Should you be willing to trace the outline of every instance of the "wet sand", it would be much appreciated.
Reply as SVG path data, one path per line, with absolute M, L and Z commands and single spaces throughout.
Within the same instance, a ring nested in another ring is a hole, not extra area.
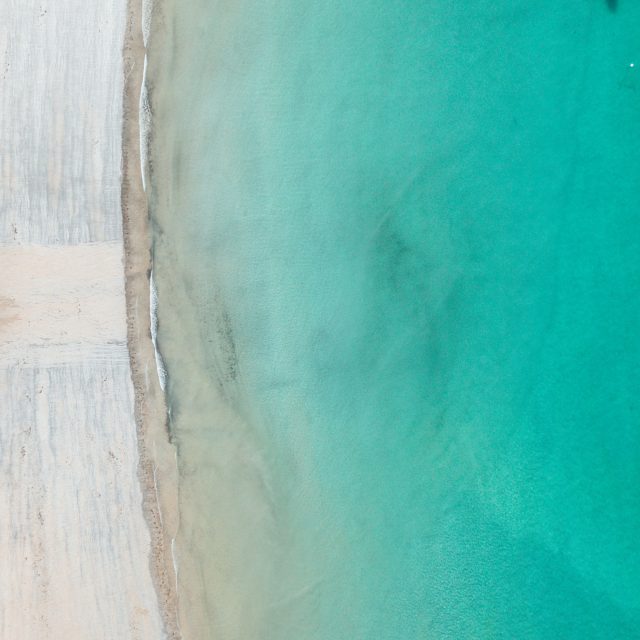
M 128 13 L 124 51 L 125 84 L 124 89 L 122 201 L 125 259 L 127 318 L 127 338 L 135 397 L 135 411 L 140 457 L 139 474 L 144 496 L 143 511 L 150 528 L 152 545 L 151 572 L 158 594 L 165 627 L 170 638 L 179 638 L 176 575 L 172 547 L 178 528 L 178 480 L 176 452 L 170 441 L 165 400 L 157 373 L 154 345 L 151 338 L 150 281 L 152 266 L 151 241 L 147 199 L 144 189 L 141 163 L 140 110 L 140 97 L 142 88 L 145 52 L 142 30 L 142 2 L 131 0 L 128 4 Z

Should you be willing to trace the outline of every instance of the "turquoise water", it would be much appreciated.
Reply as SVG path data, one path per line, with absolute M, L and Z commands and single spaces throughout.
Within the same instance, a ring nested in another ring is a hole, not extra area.
M 151 98 L 154 111 L 153 206 L 160 348 L 168 366 L 173 436 L 180 452 L 182 529 L 177 542 L 184 628 L 189 638 L 284 640 L 600 638 L 640 638 L 640 74 L 640 4 L 631 0 L 536 0 L 297 2 L 290 0 L 173 3 L 163 0 L 150 53 Z

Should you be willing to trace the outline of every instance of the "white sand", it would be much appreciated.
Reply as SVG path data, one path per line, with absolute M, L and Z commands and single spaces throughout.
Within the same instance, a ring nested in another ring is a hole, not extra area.
M 116 214 L 119 209 L 122 113 L 122 46 L 127 0 L 3 0 L 0 4 L 0 178 L 2 186 L 0 213 L 0 240 L 43 244 L 117 240 L 121 237 L 121 218 Z
M 85 362 L 89 359 L 100 359 L 125 363 L 129 360 L 126 348 L 126 327 L 122 254 L 123 248 L 121 243 L 112 242 L 71 246 L 0 246 L 0 272 L 2 279 L 0 286 L 0 365 L 10 366 L 14 364 L 43 366 Z
M 153 580 L 155 540 L 145 519 L 154 496 L 143 493 L 134 408 L 140 401 L 134 394 L 128 350 L 121 203 L 121 164 L 123 67 L 122 46 L 127 18 L 127 0 L 6 0 L 0 4 L 0 639 L 4 640 L 142 640 L 168 637 Z M 156 376 L 152 360 L 142 374 Z

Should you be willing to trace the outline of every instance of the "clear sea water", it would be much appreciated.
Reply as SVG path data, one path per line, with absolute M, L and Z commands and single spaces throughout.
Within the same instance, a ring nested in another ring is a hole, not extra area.
M 199 640 L 640 639 L 640 4 L 634 0 L 372 0 L 308 2 L 297 0 L 162 0 L 158 3 L 149 74 L 154 123 L 152 157 L 155 276 L 159 298 L 159 344 L 168 368 L 172 434 L 180 452 L 182 525 L 177 545 L 185 636 Z

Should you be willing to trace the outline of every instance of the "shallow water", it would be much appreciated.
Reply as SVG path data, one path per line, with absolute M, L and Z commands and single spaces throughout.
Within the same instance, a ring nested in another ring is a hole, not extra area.
M 154 116 L 152 183 L 160 348 L 168 368 L 171 428 L 180 453 L 182 529 L 177 543 L 184 628 L 188 638 L 312 640 L 428 638 L 640 638 L 640 500 L 639 426 L 640 126 L 640 6 L 631 1 L 379 1 L 304 3 L 287 0 L 175 3 L 163 0 L 150 53 L 150 93 Z

